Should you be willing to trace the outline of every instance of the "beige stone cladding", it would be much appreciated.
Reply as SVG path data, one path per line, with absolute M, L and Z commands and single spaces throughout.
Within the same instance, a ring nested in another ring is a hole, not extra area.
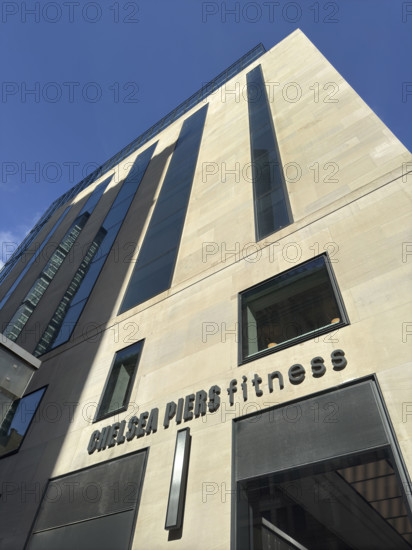
M 412 469 L 412 419 L 411 342 L 410 253 L 411 175 L 404 172 L 411 155 L 300 30 L 294 32 L 208 99 L 209 108 L 174 276 L 171 289 L 116 317 L 134 263 L 124 264 L 126 250 L 117 262 L 109 261 L 98 281 L 71 341 L 45 355 L 42 367 L 32 382 L 32 389 L 50 384 L 41 405 L 43 417 L 33 424 L 18 455 L 1 461 L 1 482 L 44 484 L 47 479 L 149 447 L 149 456 L 132 547 L 158 550 L 165 548 L 225 550 L 230 547 L 231 502 L 232 419 L 277 404 L 282 404 L 372 374 L 377 376 L 406 465 Z M 239 292 L 327 251 L 350 321 L 348 326 L 239 366 Z M 287 184 L 294 223 L 256 243 L 251 177 L 246 72 L 260 63 L 262 67 Z M 99 422 L 92 423 L 115 352 L 141 339 L 146 340 L 127 411 Z M 192 439 L 182 539 L 170 540 L 164 526 L 176 435 L 176 430 L 190 426 Z M 87 446 L 93 430 L 159 408 L 158 432 L 88 455 Z M 221 387 L 221 406 L 217 412 L 164 428 L 162 424 L 167 403 L 215 385 Z M 155 154 L 164 156 L 156 169 L 156 190 L 161 183 L 182 121 L 178 121 L 161 134 Z M 6 512 L 9 537 L 26 537 L 39 502 L 32 499 L 18 515 Z M 247 402 L 238 389 L 233 407 L 229 405 L 227 389 L 231 380 L 244 377 L 249 381 Z M 136 200 L 118 238 L 138 242 L 132 231 L 140 207 Z M 268 393 L 267 375 L 276 369 L 285 376 L 285 389 Z M 306 369 L 305 381 L 298 385 L 290 384 L 287 377 L 289 366 L 299 363 Z M 329 356 L 335 348 L 344 350 L 348 363 L 344 371 L 334 371 Z M 325 358 L 326 374 L 318 379 L 311 375 L 310 360 L 317 355 Z M 256 373 L 262 378 L 263 395 L 257 397 L 250 381 Z M 110 313 L 104 318 L 104 300 L 111 300 Z M 17 507 L 19 496 L 11 495 L 10 502 Z M 83 331 L 93 325 L 95 331 Z

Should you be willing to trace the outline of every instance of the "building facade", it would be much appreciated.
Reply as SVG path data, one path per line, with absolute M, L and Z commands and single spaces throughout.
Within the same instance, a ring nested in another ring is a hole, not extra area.
M 239 549 L 404 549 L 412 547 L 411 487 L 412 419 L 410 266 L 412 262 L 410 211 L 412 156 L 300 30 L 296 31 L 266 53 L 260 44 L 52 205 L 1 272 L 0 298 L 2 334 L 41 362 L 23 398 L 15 402 L 1 428 L 0 453 L 1 512 L 0 547 L 7 549 Z

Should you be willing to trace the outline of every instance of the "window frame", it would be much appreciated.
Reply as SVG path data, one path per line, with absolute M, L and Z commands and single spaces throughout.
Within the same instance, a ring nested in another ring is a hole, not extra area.
M 238 367 L 271 354 L 296 345 L 319 336 L 341 328 L 350 324 L 350 321 L 344 303 L 331 263 L 332 263 L 328 253 L 324 252 L 309 259 L 262 281 L 238 293 L 238 325 L 239 329 L 238 348 Z M 256 290 L 279 277 L 291 273 L 294 269 L 299 268 L 323 256 L 325 265 L 334 296 L 340 313 L 340 321 L 332 325 L 325 326 L 318 329 L 301 335 L 294 338 L 278 344 L 273 347 L 261 350 L 247 357 L 243 357 L 243 346 L 244 342 L 243 331 L 242 298 L 245 293 Z
M 131 395 L 135 381 L 144 346 L 145 339 L 142 339 L 116 351 L 112 360 L 108 375 L 105 382 L 93 421 L 95 423 L 118 414 L 127 410 L 129 405 Z M 133 373 L 129 381 L 127 390 L 126 390 L 122 406 L 113 411 L 102 414 L 100 412 L 104 401 L 105 395 L 109 385 L 111 376 L 116 363 L 116 358 L 118 353 L 128 349 L 140 343 L 140 348 Z
M 44 390 L 42 394 L 35 410 L 26 428 L 23 436 L 18 447 L 17 448 L 6 453 L 0 456 L 0 460 L 15 454 L 19 452 L 21 448 L 30 429 L 36 415 L 37 415 L 39 408 L 46 393 L 48 388 L 48 384 L 31 391 L 12 402 L 12 407 L 15 401 L 17 401 L 20 403 L 23 399 L 40 390 Z M 18 403 L 17 407 L 20 405 Z M 15 415 L 17 411 L 16 408 Z

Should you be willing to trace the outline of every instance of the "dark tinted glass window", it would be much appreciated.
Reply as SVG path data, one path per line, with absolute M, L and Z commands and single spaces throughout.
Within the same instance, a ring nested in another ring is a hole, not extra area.
M 15 313 L 10 321 L 4 331 L 4 335 L 14 341 L 16 340 L 25 326 L 45 292 L 61 266 L 87 222 L 90 215 L 87 213 L 83 213 L 75 221 L 60 243 L 43 269 L 41 274 L 25 297 L 22 304 Z
M 98 278 L 137 191 L 151 159 L 157 144 L 155 143 L 138 156 L 113 203 L 101 227 L 98 231 L 68 289 L 56 310 L 36 348 L 35 355 L 41 355 L 63 343 L 69 339 Z M 122 192 L 127 185 L 127 193 Z
M 266 236 L 292 223 L 292 216 L 274 128 L 261 67 L 260 65 L 247 74 L 248 102 L 253 184 L 255 207 L 255 219 L 257 240 L 260 240 Z
M 128 404 L 133 383 L 136 373 L 143 345 L 143 340 L 116 353 L 115 359 L 108 378 L 99 409 L 96 420 L 104 418 L 126 409 Z
M 37 249 L 27 264 L 3 298 L 0 303 L 0 308 L 2 308 L 30 268 L 42 252 L 44 248 L 54 234 L 57 229 L 63 221 L 69 212 L 72 207 L 68 207 L 61 215 L 54 225 L 50 231 L 48 235 Z M 27 251 L 27 247 L 25 250 Z
M 36 412 L 41 399 L 46 389 L 42 388 L 27 395 L 13 403 L 1 425 L 0 430 L 0 457 L 4 455 L 18 450 Z
M 355 548 L 362 550 L 408 550 L 412 541 L 412 527 L 390 452 L 386 450 L 369 455 L 341 459 L 339 464 L 326 463 L 316 468 L 298 469 L 286 475 L 271 475 L 243 484 L 240 490 L 248 502 L 250 513 L 250 525 L 254 550 L 267 550 L 274 548 L 289 550 L 315 549 L 322 550 L 351 550 Z M 253 546 L 244 545 L 244 550 Z
M 347 323 L 343 305 L 338 293 L 328 261 L 327 256 L 322 255 L 241 293 L 242 327 L 242 360 L 253 358 L 257 353 L 262 353 L 266 350 L 276 350 L 306 339 L 312 338 L 320 332 L 327 332 Z
M 91 213 L 99 201 L 101 197 L 111 181 L 112 177 L 109 177 L 99 184 L 94 190 L 89 197 L 79 215 L 83 214 L 85 212 Z
M 179 247 L 200 146 L 208 106 L 207 104 L 184 121 L 161 191 L 146 233 L 136 265 L 131 277 L 120 311 L 121 313 L 170 288 Z
M 102 241 L 105 237 L 106 231 L 101 228 L 90 245 L 78 269 L 60 302 L 53 316 L 38 343 L 34 351 L 35 356 L 42 354 L 51 347 L 55 340 L 65 319 L 72 302 L 74 304 L 78 302 L 87 295 L 82 295 L 78 291 L 79 289 L 91 291 L 91 288 L 85 287 L 82 284 L 91 266 L 93 266 L 92 261 L 97 252 Z

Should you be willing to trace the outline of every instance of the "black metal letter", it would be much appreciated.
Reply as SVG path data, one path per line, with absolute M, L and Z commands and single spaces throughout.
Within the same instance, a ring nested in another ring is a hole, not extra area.
M 146 434 L 148 435 L 153 432 L 156 432 L 158 427 L 158 417 L 159 409 L 155 408 L 151 410 L 146 429 Z
M 170 423 L 170 421 L 174 416 L 176 412 L 176 403 L 172 401 L 172 402 L 167 403 L 165 413 L 163 424 L 164 428 L 168 428 Z
M 305 371 L 304 367 L 300 364 L 293 364 L 289 369 L 288 373 L 290 382 L 294 385 L 297 385 L 301 383 L 305 378 Z
M 344 351 L 340 349 L 336 350 L 334 350 L 331 354 L 332 363 L 333 365 L 333 369 L 339 371 L 339 370 L 343 370 L 346 366 L 347 364 L 347 360 L 346 360 Z
M 183 417 L 184 421 L 192 420 L 193 416 L 193 412 L 191 412 L 193 409 L 193 403 L 195 399 L 195 394 L 191 394 L 186 396 Z
M 194 414 L 196 418 L 200 416 L 200 415 L 204 416 L 206 413 L 207 408 L 206 405 L 207 397 L 207 393 L 203 390 L 201 390 L 197 392 L 196 393 L 194 410 Z
M 252 382 L 252 384 L 255 388 L 255 392 L 257 397 L 259 397 L 263 395 L 263 391 L 261 390 L 259 386 L 262 382 L 262 378 L 258 375 L 255 372 Z
M 313 377 L 318 378 L 322 377 L 325 373 L 326 372 L 326 368 L 324 364 L 324 360 L 322 357 L 318 356 L 311 360 L 311 364 L 312 372 Z
M 234 404 L 234 395 L 233 395 L 237 390 L 237 381 L 236 379 L 232 379 L 227 390 L 229 397 L 229 402 L 232 407 Z
M 279 384 L 279 388 L 280 390 L 284 389 L 284 385 L 283 376 L 279 371 L 273 371 L 272 373 L 268 374 L 268 380 L 269 392 L 272 393 L 273 391 L 273 379 L 278 378 Z

